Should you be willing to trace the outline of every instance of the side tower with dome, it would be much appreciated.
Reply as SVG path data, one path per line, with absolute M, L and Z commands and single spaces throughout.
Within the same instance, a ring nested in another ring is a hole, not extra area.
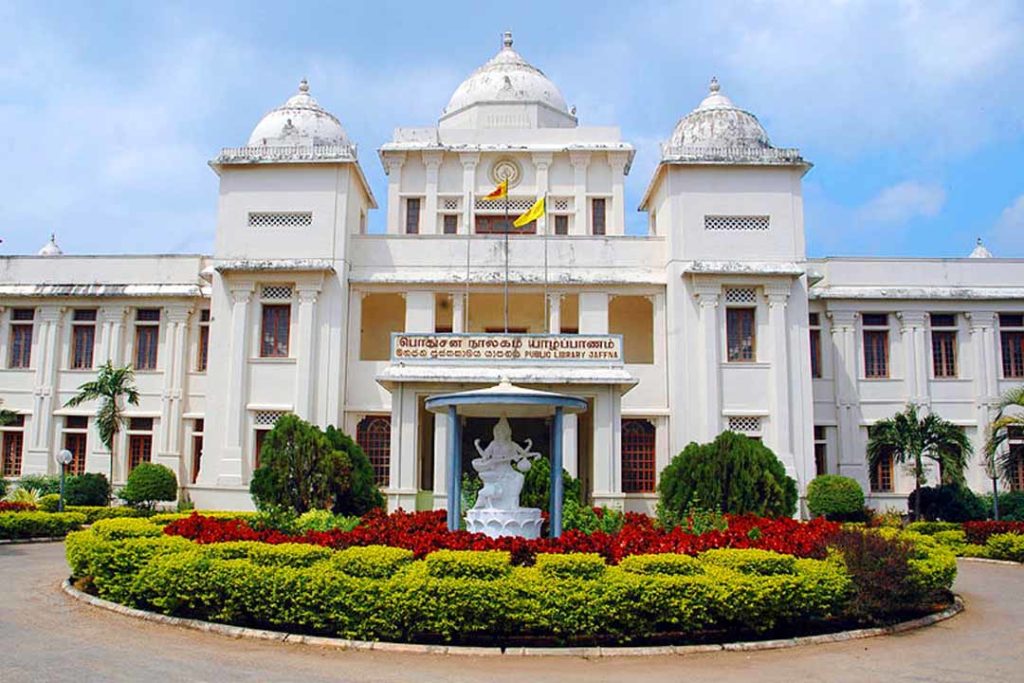
M 757 117 L 735 105 L 713 78 L 707 95 L 695 109 L 681 119 L 661 149 L 661 159 L 639 207 L 649 213 L 650 232 L 667 239 L 666 298 L 675 320 L 667 331 L 670 352 L 669 401 L 673 406 L 672 441 L 677 444 L 692 439 L 708 442 L 725 429 L 758 435 L 777 453 L 791 475 L 804 484 L 813 476 L 810 432 L 804 427 L 811 421 L 811 387 L 806 346 L 789 335 L 806 325 L 808 300 L 801 181 L 810 167 L 797 150 L 774 147 Z

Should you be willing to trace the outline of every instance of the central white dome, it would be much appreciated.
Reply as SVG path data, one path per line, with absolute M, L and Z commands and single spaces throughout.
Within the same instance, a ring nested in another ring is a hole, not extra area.
M 506 32 L 503 36 L 502 48 L 495 56 L 479 68 L 456 89 L 442 115 L 442 119 L 477 104 L 510 103 L 532 103 L 544 105 L 566 116 L 572 117 L 564 98 L 553 82 L 512 48 L 513 41 L 511 32 Z
M 339 119 L 321 107 L 317 101 L 310 95 L 308 82 L 304 79 L 300 82 L 298 93 L 289 98 L 284 104 L 265 115 L 250 134 L 248 147 L 301 146 L 344 146 L 350 143 Z

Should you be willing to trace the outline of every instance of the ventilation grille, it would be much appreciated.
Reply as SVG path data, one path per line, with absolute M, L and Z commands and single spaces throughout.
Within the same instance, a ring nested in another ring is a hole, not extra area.
M 254 415 L 254 425 L 272 427 L 280 417 L 284 415 L 286 411 L 257 411 Z
M 487 200 L 479 197 L 475 199 L 474 207 L 476 211 L 481 211 L 497 213 L 503 213 L 505 210 L 505 199 L 491 200 Z M 525 198 L 508 198 L 508 210 L 510 214 L 515 214 L 522 213 L 530 209 L 537 199 L 532 197 Z
M 248 215 L 248 226 L 251 228 L 298 228 L 311 226 L 312 222 L 312 212 L 250 212 Z
M 705 230 L 712 231 L 765 231 L 769 229 L 769 215 L 704 215 Z
M 759 435 L 761 432 L 761 418 L 754 416 L 737 416 L 729 418 L 729 430 L 738 433 Z
M 460 204 L 460 200 L 457 198 L 445 198 L 442 205 L 444 211 L 458 211 Z
M 756 303 L 756 296 L 754 288 L 727 288 L 725 298 L 727 304 L 752 304 Z
M 261 294 L 261 299 L 266 300 L 290 300 L 292 297 L 292 287 L 287 285 L 266 285 L 262 287 Z
M 551 198 L 551 210 L 553 211 L 564 212 L 569 211 L 569 202 L 568 198 L 556 198 Z

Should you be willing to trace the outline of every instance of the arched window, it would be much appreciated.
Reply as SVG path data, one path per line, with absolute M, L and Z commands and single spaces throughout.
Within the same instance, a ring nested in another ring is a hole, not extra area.
M 650 421 L 642 419 L 623 419 L 621 429 L 621 442 L 622 446 L 621 459 L 623 493 L 646 493 L 655 491 L 656 483 L 655 458 L 655 427 Z
M 386 487 L 389 482 L 390 456 L 390 435 L 391 429 L 390 416 L 366 416 L 358 424 L 356 438 L 357 442 L 366 454 L 373 469 L 377 486 Z

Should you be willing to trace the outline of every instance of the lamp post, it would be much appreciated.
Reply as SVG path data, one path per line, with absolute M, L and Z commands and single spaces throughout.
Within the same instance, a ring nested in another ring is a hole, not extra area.
M 66 466 L 73 461 L 73 453 L 67 449 L 63 449 L 55 456 L 55 460 L 60 467 L 60 494 L 58 511 L 64 512 L 64 496 L 65 474 Z

